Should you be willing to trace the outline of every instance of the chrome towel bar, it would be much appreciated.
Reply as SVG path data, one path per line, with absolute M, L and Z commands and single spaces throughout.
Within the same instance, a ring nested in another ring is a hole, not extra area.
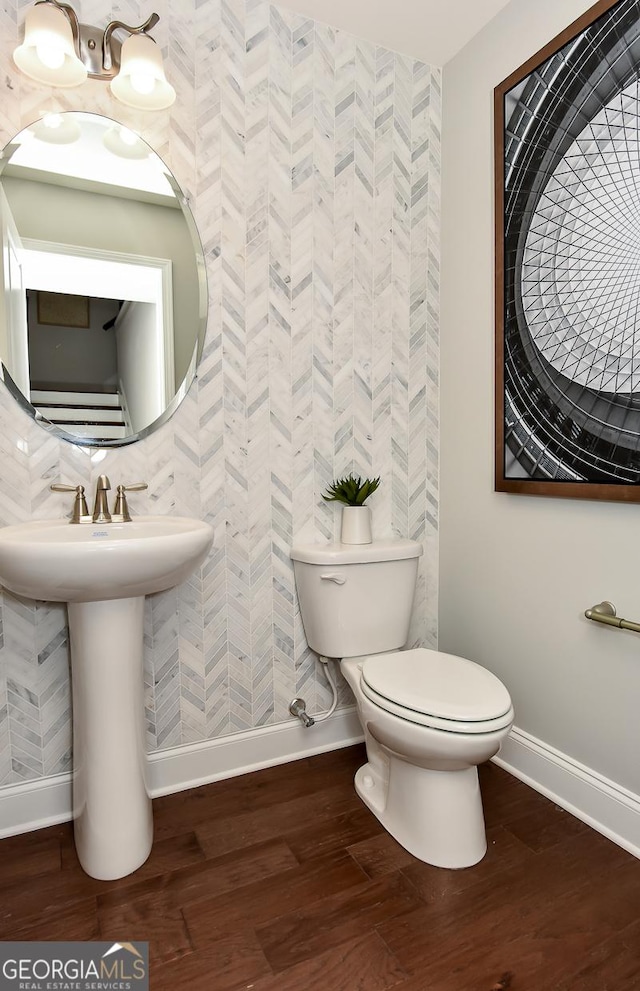
M 610 602 L 606 600 L 585 611 L 585 617 L 590 620 L 612 626 L 616 628 L 624 629 L 640 633 L 640 624 L 632 621 L 617 617 L 615 606 Z

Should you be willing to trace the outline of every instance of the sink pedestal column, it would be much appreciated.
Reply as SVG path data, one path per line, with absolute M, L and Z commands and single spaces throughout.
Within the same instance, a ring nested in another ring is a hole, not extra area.
M 144 709 L 143 642 L 144 595 L 131 598 L 68 604 L 72 674 L 73 720 L 73 797 L 75 844 L 81 865 L 88 874 L 96 879 L 111 880 L 128 875 L 144 863 L 150 853 L 153 835 L 152 809 L 148 789 Z

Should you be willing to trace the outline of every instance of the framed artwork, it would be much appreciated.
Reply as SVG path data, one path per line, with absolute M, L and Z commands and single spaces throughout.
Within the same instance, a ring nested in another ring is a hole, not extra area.
M 502 492 L 640 502 L 640 0 L 602 0 L 495 89 L 496 277 L 496 489 Z
M 38 291 L 37 298 L 37 313 L 38 323 L 45 325 L 87 329 L 90 325 L 89 316 L 89 297 L 85 296 L 43 291 Z

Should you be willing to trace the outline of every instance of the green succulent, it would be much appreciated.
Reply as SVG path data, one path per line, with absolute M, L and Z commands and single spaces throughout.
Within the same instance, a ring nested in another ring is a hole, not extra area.
M 367 498 L 375 492 L 380 483 L 380 477 L 372 479 L 367 478 L 363 480 L 360 476 L 355 477 L 352 473 L 345 477 L 337 480 L 327 489 L 327 493 L 321 496 L 326 502 L 337 501 L 349 506 L 363 506 Z

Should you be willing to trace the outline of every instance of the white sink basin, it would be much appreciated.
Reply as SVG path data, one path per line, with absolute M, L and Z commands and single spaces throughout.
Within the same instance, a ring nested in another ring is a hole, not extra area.
M 142 596 L 170 588 L 184 581 L 203 560 L 212 543 L 213 529 L 207 523 L 184 517 L 142 516 L 126 523 L 92 524 L 71 524 L 66 520 L 38 521 L 0 528 L 0 583 L 13 592 L 25 597 L 50 601 L 87 602 Z
M 144 596 L 183 583 L 204 559 L 213 541 L 214 529 L 202 521 L 181 517 L 141 516 L 128 523 L 72 524 L 65 520 L 32 522 L 0 529 L 0 583 L 13 592 L 28 598 L 67 602 L 72 673 L 73 721 L 73 808 L 76 848 L 81 865 L 90 876 L 105 880 L 122 877 L 137 869 L 147 859 L 153 840 L 152 811 L 148 788 L 145 737 L 143 655 Z

